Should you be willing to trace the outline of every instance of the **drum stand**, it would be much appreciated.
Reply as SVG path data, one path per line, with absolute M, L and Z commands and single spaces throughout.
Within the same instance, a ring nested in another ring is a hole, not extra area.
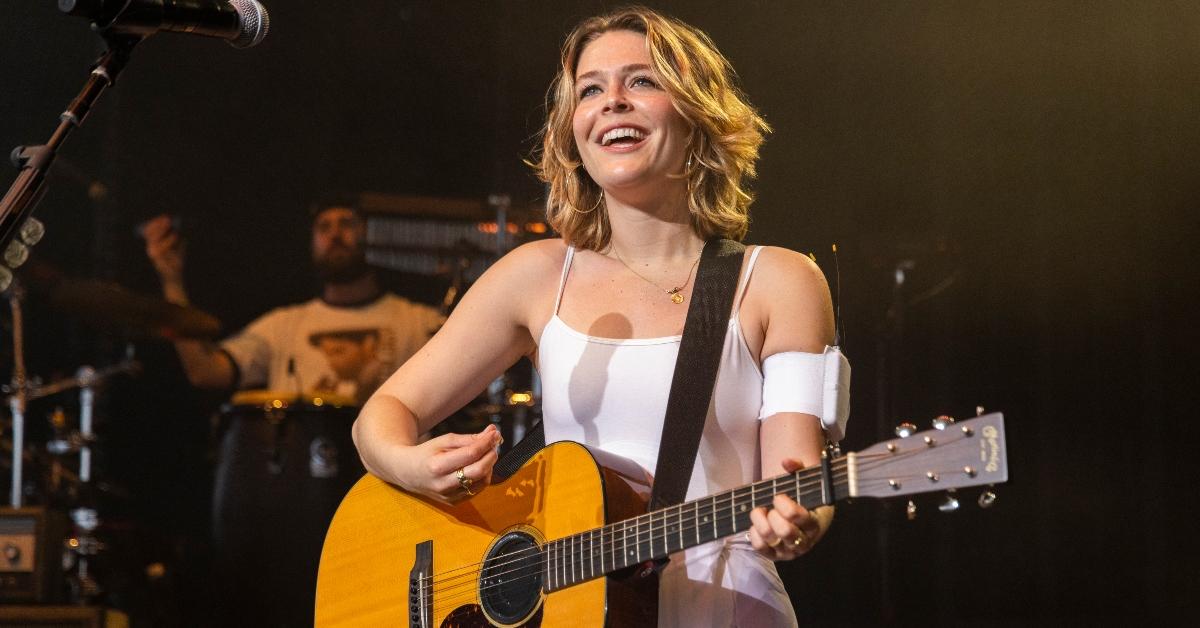
M 28 402 L 76 388 L 79 388 L 79 428 L 77 432 L 64 434 L 47 444 L 48 451 L 57 456 L 79 451 L 79 473 L 70 479 L 77 481 L 75 507 L 69 511 L 76 532 L 64 542 L 63 568 L 77 570 L 70 579 L 72 603 L 89 603 L 104 591 L 91 572 L 90 561 L 106 547 L 94 534 L 102 521 L 96 509 L 88 505 L 87 494 L 92 481 L 92 448 L 95 441 L 94 418 L 96 387 L 112 376 L 136 371 L 140 366 L 129 354 L 121 363 L 98 370 L 88 366 L 79 367 L 75 377 L 44 385 L 31 385 L 26 372 L 23 341 L 23 287 L 15 281 L 8 291 L 12 322 L 13 348 L 13 380 L 8 401 L 12 419 L 12 464 L 10 505 L 15 511 L 24 505 L 24 453 L 25 417 Z
M 27 388 L 25 366 L 23 351 L 23 322 L 21 302 L 23 296 L 23 287 L 15 280 L 9 289 L 9 299 L 12 315 L 13 357 L 13 393 L 9 398 L 9 404 L 12 420 L 12 455 L 10 505 L 14 510 L 23 506 L 23 464 L 24 442 L 24 420 L 27 403 Z

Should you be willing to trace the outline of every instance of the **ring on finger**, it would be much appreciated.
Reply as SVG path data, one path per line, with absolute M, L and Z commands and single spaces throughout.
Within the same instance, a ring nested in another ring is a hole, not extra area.
M 802 532 L 798 532 L 796 538 L 792 539 L 791 544 L 793 547 L 797 547 L 806 542 L 807 541 L 806 537 Z
M 465 472 L 465 468 L 461 468 L 455 472 L 455 476 L 461 487 L 470 495 L 476 494 L 470 489 L 473 483 L 471 479 L 467 478 Z
M 772 548 L 772 549 L 778 546 L 782 543 L 783 539 L 778 537 L 776 537 L 773 541 L 768 543 L 768 547 Z

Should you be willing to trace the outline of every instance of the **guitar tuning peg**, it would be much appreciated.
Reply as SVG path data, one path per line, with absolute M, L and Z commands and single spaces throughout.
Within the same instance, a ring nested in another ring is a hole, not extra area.
M 955 423 L 955 419 L 953 417 L 946 415 L 941 415 L 932 420 L 932 427 L 938 430 L 944 430 Z
M 977 405 L 975 409 L 976 411 L 976 416 L 981 416 L 985 413 L 985 409 L 982 405 Z
M 957 511 L 960 507 L 959 500 L 954 495 L 952 490 L 947 492 L 941 503 L 938 506 L 939 511 L 945 513 L 949 513 Z
M 993 506 L 997 498 L 997 496 L 995 492 L 989 489 L 980 494 L 978 501 L 980 508 L 986 509 Z
M 915 520 L 917 513 L 917 508 L 914 502 L 910 499 L 907 503 L 906 508 L 906 516 L 909 521 Z
M 906 438 L 917 432 L 917 428 L 913 423 L 906 422 L 898 424 L 894 431 L 896 435 L 902 438 Z
M 29 216 L 18 231 L 20 239 L 28 246 L 32 246 L 37 244 L 45 234 L 45 228 L 43 223 L 35 218 Z
M 0 263 L 0 291 L 7 290 L 11 284 L 13 279 L 13 273 L 5 266 Z

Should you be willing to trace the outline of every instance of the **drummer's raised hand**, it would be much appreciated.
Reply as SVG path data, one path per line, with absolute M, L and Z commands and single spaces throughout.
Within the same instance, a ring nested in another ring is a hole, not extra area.
M 498 458 L 497 448 L 503 440 L 495 425 L 490 425 L 477 434 L 446 434 L 412 447 L 413 456 L 407 461 L 409 466 L 404 488 L 447 504 L 452 504 L 468 498 L 490 483 L 493 467 Z
M 186 244 L 170 216 L 164 214 L 153 218 L 142 225 L 140 231 L 146 242 L 146 253 L 164 284 L 171 283 L 182 283 L 182 278 Z

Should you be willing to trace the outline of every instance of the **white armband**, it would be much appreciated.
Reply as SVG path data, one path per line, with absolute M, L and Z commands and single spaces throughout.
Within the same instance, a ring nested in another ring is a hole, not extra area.
M 849 413 L 850 364 L 837 347 L 826 347 L 823 353 L 785 352 L 768 356 L 762 363 L 763 378 L 762 405 L 759 415 L 760 420 L 781 412 L 805 413 L 818 417 L 830 440 L 838 441 L 843 438 Z

